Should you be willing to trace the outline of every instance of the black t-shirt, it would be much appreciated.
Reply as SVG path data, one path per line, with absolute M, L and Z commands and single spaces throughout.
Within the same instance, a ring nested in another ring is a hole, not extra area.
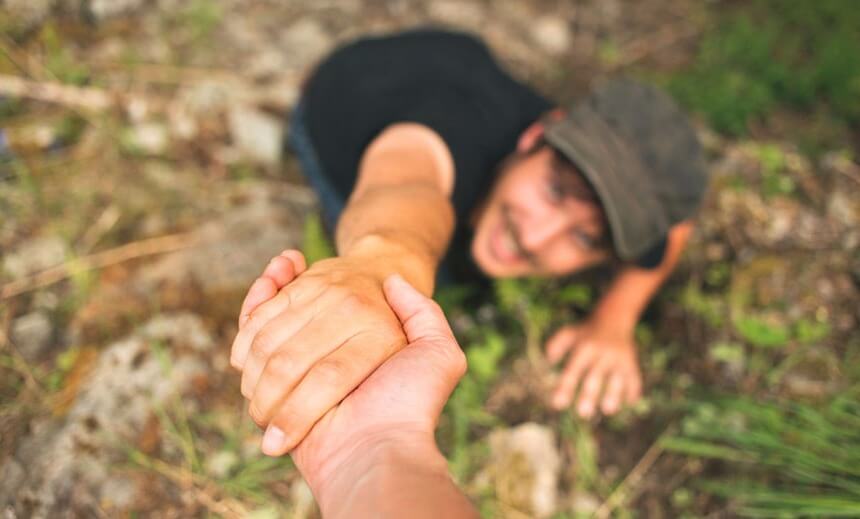
M 449 147 L 455 166 L 455 186 L 451 197 L 457 221 L 453 240 L 442 266 L 458 281 L 474 281 L 480 275 L 469 254 L 471 235 L 469 220 L 473 211 L 490 191 L 498 163 L 515 149 L 517 139 L 524 129 L 552 107 L 551 103 L 501 69 L 484 44 L 468 34 L 429 29 L 421 29 L 389 36 L 365 38 L 341 47 L 320 64 L 308 82 L 304 96 L 309 133 L 325 174 L 338 194 L 347 199 L 352 190 L 357 176 L 359 162 L 366 147 L 387 126 L 400 122 L 418 122 L 437 132 Z
M 401 122 L 421 123 L 436 131 L 448 146 L 455 164 L 455 184 L 451 199 L 456 215 L 455 233 L 441 267 L 457 282 L 482 281 L 483 276 L 473 262 L 469 251 L 472 234 L 469 221 L 474 210 L 491 190 L 498 164 L 515 149 L 517 140 L 522 131 L 554 105 L 501 69 L 485 45 L 471 35 L 434 29 L 421 29 L 385 36 L 360 39 L 337 49 L 319 65 L 307 82 L 303 97 L 309 134 L 325 175 L 344 201 L 348 198 L 355 184 L 360 160 L 366 147 L 386 126 Z

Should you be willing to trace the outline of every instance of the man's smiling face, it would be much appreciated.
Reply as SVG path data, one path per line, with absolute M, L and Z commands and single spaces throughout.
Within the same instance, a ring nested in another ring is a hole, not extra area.
M 548 145 L 538 142 L 532 150 L 527 152 L 519 151 L 506 160 L 495 184 L 477 218 L 471 250 L 474 260 L 484 273 L 491 277 L 504 278 L 534 275 L 561 276 L 603 262 L 611 257 L 608 232 L 603 211 L 593 191 L 573 166 Z

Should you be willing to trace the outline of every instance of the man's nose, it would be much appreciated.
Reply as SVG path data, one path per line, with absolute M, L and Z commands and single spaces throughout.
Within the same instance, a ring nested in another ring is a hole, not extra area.
M 530 222 L 525 228 L 521 229 L 520 238 L 520 245 L 527 251 L 533 254 L 538 252 L 545 247 L 563 233 L 567 225 L 564 215 L 554 211 L 547 214 L 539 220 Z

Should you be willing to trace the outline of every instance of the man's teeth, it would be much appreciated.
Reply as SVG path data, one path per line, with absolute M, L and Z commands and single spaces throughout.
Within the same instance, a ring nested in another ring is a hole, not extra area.
M 511 254 L 512 256 L 516 256 L 518 252 L 515 243 L 511 230 L 505 226 L 503 236 L 504 237 L 503 242 L 505 248 L 507 252 Z

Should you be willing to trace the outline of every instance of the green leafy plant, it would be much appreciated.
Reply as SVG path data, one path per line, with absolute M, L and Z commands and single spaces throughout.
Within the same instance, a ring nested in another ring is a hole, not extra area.
M 669 88 L 684 104 L 703 114 L 716 130 L 733 135 L 745 135 L 750 121 L 763 117 L 778 106 L 807 111 L 822 103 L 829 107 L 834 116 L 852 124 L 860 123 L 860 53 L 856 52 L 860 45 L 860 11 L 852 0 L 825 0 L 818 2 L 785 2 L 777 0 L 760 0 L 744 5 L 744 10 L 730 11 L 703 36 L 695 63 L 691 68 L 675 75 L 669 82 Z

